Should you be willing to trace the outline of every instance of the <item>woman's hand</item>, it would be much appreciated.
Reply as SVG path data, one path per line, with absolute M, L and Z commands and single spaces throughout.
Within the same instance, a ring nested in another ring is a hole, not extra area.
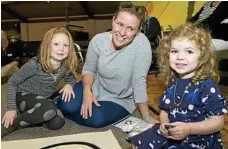
M 71 94 L 73 96 L 73 100 L 75 98 L 75 94 L 74 93 L 73 88 L 70 84 L 66 84 L 59 92 L 60 93 L 62 93 L 62 98 L 66 103 L 68 101 L 69 102 L 71 98 Z
M 154 117 L 153 116 L 150 122 L 152 124 L 159 124 L 161 122 L 158 120 Z
M 89 112 L 89 117 L 92 117 L 92 106 L 93 102 L 96 106 L 100 106 L 100 105 L 97 101 L 94 95 L 93 94 L 90 89 L 84 89 L 83 92 L 83 103 L 81 107 L 81 114 L 84 119 L 87 119 L 88 118 L 88 114 Z
M 170 123 L 170 124 L 175 127 L 171 128 L 168 130 L 170 135 L 168 138 L 175 140 L 182 140 L 186 138 L 187 136 L 191 134 L 191 125 L 189 123 L 179 122 L 173 122 L 175 123 Z
M 16 115 L 16 110 L 9 110 L 11 111 L 7 111 L 4 116 L 2 120 L 2 125 L 3 123 L 4 127 L 8 128 L 9 126 L 13 124 L 13 120 L 15 119 Z
M 145 122 L 146 121 L 148 123 L 152 124 L 156 124 L 160 123 L 160 121 L 156 119 L 158 119 L 158 117 L 157 116 L 153 114 L 149 114 L 149 116 L 145 118 L 143 118 Z
M 159 130 L 160 130 L 162 136 L 163 136 L 167 138 L 169 137 L 169 131 L 170 130 L 166 129 L 165 125 L 169 125 L 169 123 L 164 123 L 160 124 Z

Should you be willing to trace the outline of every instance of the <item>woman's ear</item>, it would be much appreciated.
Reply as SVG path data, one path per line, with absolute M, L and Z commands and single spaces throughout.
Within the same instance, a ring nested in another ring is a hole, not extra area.
M 141 28 L 137 31 L 136 36 L 141 32 Z
M 114 15 L 112 19 L 112 25 L 114 24 L 116 18 Z M 112 27 L 113 27 L 113 26 Z
M 113 16 L 112 21 L 114 22 L 116 18 L 117 17 Z

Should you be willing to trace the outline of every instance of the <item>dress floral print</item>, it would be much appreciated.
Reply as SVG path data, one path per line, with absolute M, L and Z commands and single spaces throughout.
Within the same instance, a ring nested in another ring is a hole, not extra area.
M 170 122 L 177 122 L 179 121 L 188 123 L 189 122 L 199 122 L 208 119 L 209 116 L 223 115 L 223 114 L 227 113 L 226 104 L 226 100 L 220 91 L 218 87 L 211 78 L 209 78 L 201 82 L 197 82 L 193 83 L 190 79 L 174 79 L 164 92 L 164 93 L 160 98 L 160 109 L 166 111 L 168 115 Z M 131 143 L 135 145 L 137 149 L 158 149 L 162 148 L 169 149 L 221 149 L 223 148 L 221 136 L 220 132 L 212 134 L 206 135 L 191 135 L 187 137 L 181 141 L 175 141 L 164 137 L 160 135 L 159 129 L 159 125 L 155 125 L 146 131 L 139 134 L 128 139 Z

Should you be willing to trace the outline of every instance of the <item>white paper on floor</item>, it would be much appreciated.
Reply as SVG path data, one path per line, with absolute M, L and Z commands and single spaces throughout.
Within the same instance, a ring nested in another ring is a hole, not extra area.
M 48 146 L 56 144 L 70 142 L 74 143 L 79 142 L 84 142 L 89 143 L 96 146 L 100 149 L 121 149 L 121 148 L 111 130 L 107 130 L 109 131 L 100 132 L 82 133 L 83 134 L 68 135 L 53 137 L 34 139 L 23 140 L 7 141 L 2 141 L 1 144 L 2 149 L 14 149 L 12 148 L 21 149 L 42 149 L 40 148 L 51 149 L 97 149 L 92 147 L 91 147 L 84 145 L 73 144 L 71 145 L 64 145 L 53 147 L 46 148 Z
M 148 123 L 143 120 L 136 117 L 130 116 L 128 116 L 119 121 L 113 124 L 113 126 L 117 127 L 121 129 L 122 129 L 123 132 L 130 132 L 134 130 L 135 129 L 136 129 L 140 131 L 144 131 L 153 126 L 153 124 L 150 124 Z

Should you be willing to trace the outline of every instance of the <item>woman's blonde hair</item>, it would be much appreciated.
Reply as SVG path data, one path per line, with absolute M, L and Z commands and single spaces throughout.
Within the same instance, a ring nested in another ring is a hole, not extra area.
M 73 74 L 74 75 L 76 74 L 77 64 L 77 59 L 73 42 L 73 40 L 70 33 L 68 32 L 66 28 L 62 27 L 56 27 L 49 29 L 44 36 L 40 46 L 38 56 L 38 60 L 42 66 L 45 72 L 54 72 L 56 71 L 51 64 L 50 60 L 51 54 L 51 42 L 53 38 L 54 35 L 61 33 L 66 35 L 69 39 L 69 50 L 67 58 L 64 61 L 65 64 L 67 68 L 67 71 Z
M 195 73 L 195 75 L 191 78 L 193 82 L 205 80 L 206 78 L 210 77 L 216 82 L 220 81 L 219 80 L 218 62 L 213 52 L 213 48 L 214 48 L 212 44 L 210 32 L 202 27 L 198 24 L 191 23 L 188 23 L 181 25 L 171 32 L 166 35 L 165 34 L 162 40 L 161 39 L 158 49 L 158 63 L 160 71 L 164 76 L 165 78 L 165 85 L 169 84 L 172 78 L 178 77 L 177 73 L 171 69 L 169 62 L 169 56 L 171 48 L 171 42 L 176 39 L 187 39 L 195 44 L 200 51 L 200 55 L 198 60 L 198 64 Z
M 114 16 L 116 19 L 120 11 L 121 12 L 127 12 L 137 17 L 137 18 L 140 22 L 140 24 L 138 30 L 140 30 L 142 25 L 144 22 L 145 11 L 142 6 L 139 6 L 135 5 L 128 1 L 123 1 L 125 2 L 121 2 L 118 9 L 115 14 Z

